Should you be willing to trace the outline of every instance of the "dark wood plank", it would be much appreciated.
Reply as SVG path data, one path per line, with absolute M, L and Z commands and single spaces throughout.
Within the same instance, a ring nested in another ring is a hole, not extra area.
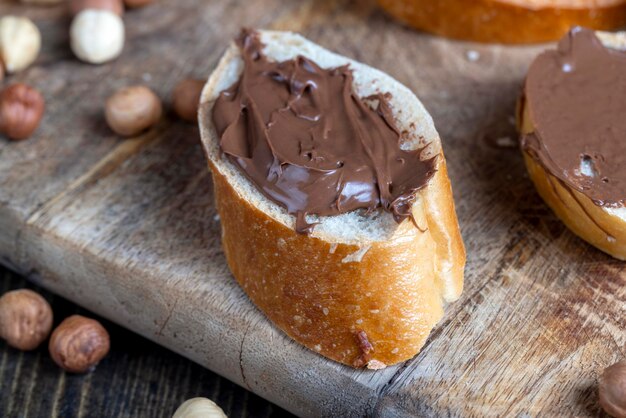
M 144 416 L 169 418 L 184 400 L 199 396 L 208 397 L 220 405 L 229 417 L 257 417 L 261 418 L 291 416 L 287 412 L 208 370 L 82 308 L 29 283 L 21 277 L 0 267 L 0 294 L 10 290 L 26 287 L 41 293 L 51 304 L 56 318 L 55 324 L 67 316 L 77 313 L 99 319 L 111 335 L 112 347 L 108 356 L 99 364 L 94 372 L 84 375 L 67 374 L 57 367 L 50 358 L 46 344 L 32 352 L 19 352 L 0 341 L 0 416 L 39 417 L 133 417 Z

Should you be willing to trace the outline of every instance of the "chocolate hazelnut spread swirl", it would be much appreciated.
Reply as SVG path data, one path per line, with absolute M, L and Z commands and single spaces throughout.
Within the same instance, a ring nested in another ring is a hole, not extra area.
M 530 67 L 525 86 L 525 98 L 535 129 L 533 133 L 522 137 L 522 147 L 551 174 L 572 188 L 586 195 L 598 206 L 611 207 L 622 207 L 626 201 L 626 52 L 606 48 L 591 30 L 575 28 L 558 44 L 558 49 L 542 53 Z
M 411 207 L 417 191 L 426 186 L 435 171 L 435 158 L 422 161 L 420 157 L 422 150 L 405 151 L 400 148 L 401 135 L 396 125 L 387 98 L 381 94 L 361 99 L 353 92 L 353 75 L 348 65 L 325 70 L 303 56 L 283 62 L 270 61 L 262 52 L 264 46 L 255 32 L 244 30 L 238 41 L 245 67 L 239 81 L 220 94 L 213 108 L 212 119 L 220 139 L 220 149 L 266 197 L 296 216 L 296 230 L 300 233 L 310 233 L 315 224 L 308 224 L 304 215 L 332 216 L 360 209 L 370 212 L 380 208 L 392 213 L 398 223 L 411 216 Z M 375 104 L 373 109 L 366 102 Z

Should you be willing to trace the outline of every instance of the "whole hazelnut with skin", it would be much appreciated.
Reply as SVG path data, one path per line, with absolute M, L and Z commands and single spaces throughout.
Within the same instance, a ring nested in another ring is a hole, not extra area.
M 101 64 L 114 59 L 120 55 L 123 49 L 125 38 L 125 31 L 122 19 L 116 14 L 108 10 L 86 9 L 80 12 L 75 16 L 70 28 L 70 42 L 72 50 L 79 59 L 88 63 L 95 64 Z
M 105 106 L 105 117 L 108 124 L 113 131 L 122 136 L 132 136 L 138 134 L 154 125 L 161 118 L 162 112 L 162 105 L 158 96 L 151 90 L 144 86 L 131 86 L 119 90 L 107 99 Z
M 130 8 L 137 8 L 145 6 L 153 2 L 153 0 L 124 0 L 125 5 Z
M 53 313 L 51 308 L 47 301 L 40 295 L 28 289 L 21 289 L 5 293 L 0 299 L 0 338 L 6 340 L 9 345 L 20 350 L 32 350 L 36 348 L 47 338 L 50 333 L 53 321 Z
M 36 25 L 29 19 L 24 17 L 10 16 L 5 16 L 0 19 L 0 57 L 7 73 L 11 74 L 25 69 L 35 61 L 39 53 L 41 45 L 41 35 Z
M 97 321 L 80 315 L 73 315 L 62 321 L 52 334 L 49 344 L 49 351 L 52 358 L 56 364 L 68 372 L 77 373 L 84 373 L 93 370 L 100 360 L 106 356 L 109 351 L 110 345 L 110 340 L 109 335 L 105 328 Z
M 87 9 L 106 10 L 114 13 L 119 16 L 122 16 L 124 13 L 124 5 L 122 0 L 71 0 L 70 5 L 70 10 L 73 17 L 82 11 Z
M 172 417 L 173 418 L 227 418 L 227 417 L 221 408 L 215 403 L 207 398 L 197 397 L 188 400 L 181 404 Z
M 35 89 L 23 83 L 19 83 L 8 86 L 0 94 L 0 131 L 12 140 L 22 140 L 28 138 L 38 127 L 43 114 L 45 105 L 42 95 Z
M 605 369 L 599 380 L 599 392 L 600 404 L 606 413 L 616 418 L 626 418 L 626 360 L 623 360 Z
M 186 79 L 178 83 L 173 92 L 173 108 L 176 114 L 182 119 L 189 122 L 197 122 L 198 116 L 198 110 L 201 93 L 206 82 L 202 80 L 192 79 Z

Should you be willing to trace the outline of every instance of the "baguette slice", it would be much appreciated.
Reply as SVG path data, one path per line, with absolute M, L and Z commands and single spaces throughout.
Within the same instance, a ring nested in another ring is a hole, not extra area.
M 448 37 L 482 42 L 517 43 L 531 43 L 558 40 L 573 26 L 582 26 L 598 30 L 613 30 L 626 26 L 626 0 L 445 0 L 378 0 L 381 7 L 392 16 L 418 29 Z
M 408 149 L 426 146 L 423 159 L 438 155 L 438 171 L 418 196 L 413 208 L 413 214 L 423 233 L 409 221 L 397 224 L 389 213 L 378 211 L 370 215 L 353 212 L 329 217 L 309 217 L 309 221 L 319 222 L 309 237 L 295 233 L 295 218 L 265 197 L 236 167 L 220 155 L 219 142 L 211 117 L 213 105 L 219 94 L 238 80 L 243 64 L 238 47 L 232 42 L 203 90 L 199 116 L 202 140 L 213 176 L 216 199 L 222 227 L 222 245 L 232 273 L 253 302 L 281 329 L 298 342 L 330 359 L 356 367 L 381 368 L 410 358 L 417 354 L 434 326 L 442 316 L 444 303 L 456 300 L 462 291 L 465 256 L 440 141 L 431 118 L 417 98 L 405 87 L 381 72 L 328 51 L 296 34 L 285 32 L 260 31 L 264 52 L 269 59 L 281 61 L 304 55 L 326 69 L 349 63 L 354 72 L 355 90 L 362 98 L 377 92 L 389 92 L 399 127 L 407 131 L 407 138 L 403 146 Z
M 586 195 L 566 185 L 551 174 L 527 152 L 523 151 L 524 159 L 531 179 L 540 195 L 548 205 L 565 224 L 577 235 L 599 249 L 618 259 L 626 261 L 626 207 L 616 208 L 610 208 L 598 206 Z M 530 107 L 527 101 L 520 101 L 520 108 L 518 112 L 518 126 L 522 135 L 534 132 L 535 128 L 531 115 Z M 606 47 L 621 50 L 626 50 L 626 32 L 614 33 L 595 32 L 598 37 Z

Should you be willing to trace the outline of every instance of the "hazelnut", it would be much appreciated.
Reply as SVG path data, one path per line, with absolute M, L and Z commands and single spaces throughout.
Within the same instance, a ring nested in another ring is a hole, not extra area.
M 41 35 L 36 25 L 26 17 L 5 16 L 0 19 L 0 57 L 7 73 L 14 73 L 23 70 L 35 61 L 39 52 L 41 45 Z
M 71 48 L 76 56 L 83 61 L 94 64 L 100 64 L 117 58 L 121 53 L 123 48 L 125 37 L 123 20 L 118 15 L 108 10 L 85 9 L 78 13 L 71 24 L 70 33 Z
M 626 418 L 626 360 L 623 360 L 605 369 L 599 380 L 599 392 L 600 404 L 606 413 L 616 418 Z
M 106 356 L 109 351 L 110 345 L 110 340 L 109 335 L 105 328 L 97 321 L 80 315 L 73 315 L 61 322 L 53 332 L 49 344 L 49 351 L 51 356 L 55 363 L 68 372 L 77 373 L 83 373 L 93 370 L 100 360 Z
M 28 289 L 21 289 L 5 293 L 0 299 L 0 338 L 6 340 L 9 345 L 21 350 L 32 350 L 38 347 L 48 336 L 52 327 L 53 317 L 53 313 L 51 308 L 47 301 L 40 295 Z
M 137 8 L 145 6 L 153 2 L 153 0 L 124 0 L 125 5 L 130 8 Z
M 162 106 L 159 97 L 151 90 L 144 86 L 132 86 L 121 89 L 108 98 L 105 105 L 105 118 L 111 129 L 118 134 L 124 136 L 133 136 L 149 128 L 159 120 L 162 114 Z
M 176 114 L 182 119 L 189 122 L 197 122 L 198 118 L 198 110 L 200 98 L 205 82 L 206 81 L 194 79 L 186 79 L 178 83 L 173 92 L 173 107 Z
M 124 13 L 124 6 L 122 0 L 71 0 L 70 4 L 70 8 L 72 16 L 76 15 L 82 11 L 87 9 L 106 10 L 114 13 L 119 16 L 122 16 Z
M 35 89 L 23 83 L 19 83 L 8 86 L 0 94 L 0 131 L 13 140 L 20 140 L 28 138 L 38 127 L 44 111 L 44 100 L 41 94 Z
M 219 406 L 207 398 L 197 397 L 188 400 L 181 404 L 174 414 L 172 418 L 227 418 L 227 416 Z
M 65 0 L 20 0 L 22 3 L 38 5 L 49 6 L 59 4 L 65 2 Z

